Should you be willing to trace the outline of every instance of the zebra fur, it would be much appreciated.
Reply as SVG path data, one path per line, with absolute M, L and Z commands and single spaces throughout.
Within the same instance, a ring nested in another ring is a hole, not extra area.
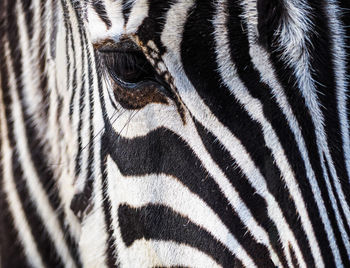
M 349 206 L 350 154 L 348 111 L 350 15 L 348 1 L 280 0 L 199 1 L 193 0 L 161 1 L 156 0 L 94 1 L 32 1 L 5 1 L 0 4 L 1 64 L 1 211 L 1 259 L 4 267 L 23 267 L 24 263 L 36 267 L 348 267 L 350 263 L 350 210 Z M 131 53 L 143 54 L 154 70 L 155 79 L 130 86 L 113 70 L 121 63 L 114 55 L 122 57 Z
M 1 1 L 1 8 L 1 106 L 2 161 L 1 190 L 1 254 L 3 267 L 83 267 L 79 243 L 81 229 L 79 221 L 70 208 L 70 204 L 75 192 L 73 185 L 78 183 L 80 177 L 93 176 L 78 166 L 91 166 L 88 159 L 93 156 L 95 144 L 87 140 L 96 133 L 85 136 L 93 122 L 89 112 L 95 109 L 97 119 L 98 113 L 98 106 L 91 102 L 87 105 L 98 91 L 97 81 L 90 81 L 93 77 L 92 72 L 94 60 L 92 46 L 88 43 L 84 24 L 78 2 L 62 1 Z M 102 124 L 94 122 L 94 127 L 102 129 Z M 88 151 L 81 148 L 91 143 Z

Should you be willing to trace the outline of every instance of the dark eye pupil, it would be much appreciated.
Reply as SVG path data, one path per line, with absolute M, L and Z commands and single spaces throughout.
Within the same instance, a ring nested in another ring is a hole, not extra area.
M 142 79 L 142 75 L 143 75 L 142 71 L 136 70 L 131 70 L 126 72 L 122 75 L 120 75 L 121 79 L 125 81 L 126 82 L 137 82 Z
M 115 52 L 111 53 L 104 53 L 103 58 L 106 66 L 111 77 L 118 81 L 130 83 L 137 83 L 146 80 L 150 80 L 155 76 L 155 72 L 153 68 L 147 60 L 145 56 L 140 52 Z
M 117 77 L 122 80 L 126 82 L 132 83 L 136 83 L 148 78 L 152 75 L 149 70 L 144 67 L 136 65 L 137 66 L 118 65 L 120 66 L 116 66 L 115 72 Z

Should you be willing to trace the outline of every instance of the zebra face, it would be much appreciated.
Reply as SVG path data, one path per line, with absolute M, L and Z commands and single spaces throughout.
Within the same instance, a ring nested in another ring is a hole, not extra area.
M 178 0 L 174 1 L 158 0 L 89 1 L 69 0 L 0 0 L 0 266 L 9 267 L 331 267 L 350 267 L 350 140 L 348 114 L 350 35 L 349 0 Z
M 318 55 L 316 49 L 340 59 L 344 53 L 344 44 L 340 37 L 342 29 L 332 35 L 329 30 L 341 25 L 336 5 L 330 2 L 326 5 L 332 13 L 304 1 L 269 4 L 265 1 L 148 1 L 141 0 L 90 4 L 87 9 L 88 30 L 97 55 L 98 69 L 103 81 L 104 94 L 103 103 L 105 127 L 101 141 L 101 152 L 103 181 L 100 207 L 104 209 L 105 221 L 98 221 L 93 213 L 84 220 L 87 227 L 98 222 L 110 231 L 106 236 L 109 244 L 105 250 L 109 263 L 132 263 L 136 266 L 179 265 L 239 267 L 306 266 L 341 266 L 349 262 L 349 211 L 347 187 L 338 177 L 346 175 L 349 147 L 345 146 L 342 153 L 333 148 L 349 139 L 339 133 L 348 133 L 341 107 L 345 97 L 344 62 L 337 65 L 330 56 Z M 341 118 L 336 136 L 330 138 L 326 133 L 334 133 L 332 119 Z M 329 93 L 337 90 L 339 107 L 332 106 Z M 322 24 L 317 14 L 327 16 L 330 28 Z M 333 258 L 322 258 L 331 251 Z

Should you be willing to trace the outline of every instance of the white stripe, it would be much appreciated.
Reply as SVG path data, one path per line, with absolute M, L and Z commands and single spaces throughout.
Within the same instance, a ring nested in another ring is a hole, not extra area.
M 149 8 L 148 0 L 135 0 L 132 8 L 129 15 L 128 24 L 127 22 L 125 33 L 128 34 L 132 34 L 136 32 L 139 27 L 142 23 L 144 19 L 148 16 Z
M 199 268 L 216 268 L 223 267 L 219 265 L 209 256 L 195 248 L 183 244 L 179 244 L 171 241 L 157 241 L 153 240 L 147 241 L 143 239 L 134 242 L 127 250 L 131 261 L 125 263 L 125 267 L 135 268 L 136 267 L 144 267 L 167 266 L 165 267 L 175 266 Z

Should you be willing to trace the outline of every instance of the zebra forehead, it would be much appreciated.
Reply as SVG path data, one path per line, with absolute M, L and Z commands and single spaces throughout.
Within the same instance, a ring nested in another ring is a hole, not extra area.
M 148 16 L 148 0 L 134 0 L 112 1 L 104 0 L 106 1 L 95 1 L 89 2 L 86 6 L 87 29 L 89 30 L 92 42 L 97 43 L 103 40 L 110 39 L 117 41 L 119 40 L 121 36 L 129 34 L 134 34 L 142 23 L 144 19 Z

